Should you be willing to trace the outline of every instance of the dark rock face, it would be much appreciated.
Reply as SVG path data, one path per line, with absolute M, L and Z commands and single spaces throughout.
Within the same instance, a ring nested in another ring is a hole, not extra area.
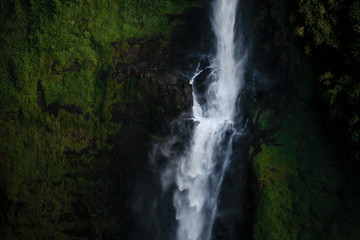
M 170 117 L 175 117 L 175 115 L 184 110 L 187 110 L 192 104 L 192 91 L 191 86 L 186 78 L 178 75 L 170 74 L 172 73 L 143 72 L 140 76 L 140 89 L 143 89 L 145 93 L 149 96 L 153 96 L 154 100 L 159 103 L 163 103 L 166 112 L 170 113 Z
M 169 43 L 165 46 L 160 42 L 161 36 L 157 36 L 149 40 L 139 39 L 132 39 L 128 41 L 129 46 L 128 50 L 123 50 L 120 42 L 113 41 L 112 45 L 115 51 L 112 61 L 116 67 L 111 79 L 123 87 L 120 94 L 124 100 L 113 103 L 111 107 L 112 122 L 122 123 L 120 132 L 109 140 L 109 145 L 115 146 L 110 150 L 99 155 L 109 157 L 110 165 L 107 175 L 111 184 L 107 194 L 110 208 L 107 216 L 111 223 L 109 229 L 103 232 L 104 239 L 149 239 L 164 240 L 175 239 L 176 228 L 175 213 L 172 202 L 172 191 L 162 192 L 159 168 L 151 162 L 151 152 L 154 142 L 161 141 L 173 131 L 185 132 L 188 130 L 178 129 L 170 124 L 181 115 L 186 120 L 189 116 L 185 113 L 189 112 L 192 105 L 192 87 L 189 83 L 189 76 L 191 76 L 203 54 L 208 54 L 212 36 L 203 32 L 210 33 L 209 12 L 207 6 L 189 8 L 187 13 L 175 17 L 185 23 L 175 29 Z M 191 128 L 192 123 L 189 123 L 187 127 Z
M 144 42 L 142 39 L 129 41 L 130 46 L 127 52 L 121 52 L 119 43 L 113 41 L 112 45 L 119 54 L 125 61 L 121 61 L 116 57 L 112 58 L 115 64 L 115 71 L 112 76 L 114 81 L 118 84 L 123 84 L 121 95 L 124 100 L 111 104 L 111 121 L 122 124 L 120 132 L 108 142 L 115 147 L 111 151 L 100 154 L 109 156 L 111 169 L 109 169 L 108 175 L 112 186 L 109 190 L 109 200 L 112 207 L 108 217 L 115 220 L 111 228 L 104 232 L 105 239 L 161 239 L 169 239 L 162 231 L 174 232 L 173 229 L 158 229 L 156 215 L 163 214 L 169 215 L 168 219 L 174 220 L 174 210 L 171 203 L 172 199 L 170 195 L 162 199 L 166 204 L 159 203 L 155 195 L 161 195 L 160 175 L 152 164 L 149 155 L 153 144 L 156 140 L 153 136 L 168 136 L 171 128 L 170 122 L 184 112 L 189 112 L 192 105 L 192 87 L 189 83 L 189 79 L 178 73 L 174 70 L 173 59 L 182 57 L 172 55 L 172 59 L 167 58 L 175 45 L 164 47 L 159 45 L 159 37 Z M 156 207 L 158 203 L 162 206 Z
M 125 75 L 125 78 L 133 76 L 136 78 L 139 92 L 145 97 L 148 102 L 143 102 L 139 101 L 134 103 L 120 103 L 114 104 L 112 111 L 113 121 L 116 121 L 129 119 L 137 121 L 140 118 L 146 118 L 150 121 L 153 116 L 156 118 L 152 120 L 164 121 L 174 118 L 183 111 L 189 110 L 192 104 L 192 89 L 187 78 L 161 70 L 148 69 L 146 70 L 137 70 L 131 75 Z M 158 110 L 164 119 L 162 120 L 153 114 L 147 106 L 147 105 L 154 105 L 149 108 L 159 108 L 154 110 Z M 125 95 L 130 95 L 130 93 L 125 91 Z M 131 69 L 131 65 L 127 67 Z M 132 110 L 130 106 L 134 107 Z
M 166 127 L 167 123 L 176 117 L 182 112 L 190 110 L 192 103 L 192 88 L 187 78 L 168 69 L 166 56 L 162 52 L 156 51 L 159 47 L 157 44 L 158 40 L 152 40 L 143 43 L 139 48 L 131 46 L 127 54 L 128 59 L 131 59 L 135 63 L 126 63 L 120 62 L 116 64 L 116 69 L 114 77 L 118 83 L 124 83 L 125 87 L 123 93 L 126 98 L 130 99 L 130 101 L 114 103 L 112 107 L 112 122 L 130 122 L 143 125 L 149 130 L 154 133 L 158 133 L 163 132 Z M 148 56 L 148 59 L 140 58 L 142 56 Z

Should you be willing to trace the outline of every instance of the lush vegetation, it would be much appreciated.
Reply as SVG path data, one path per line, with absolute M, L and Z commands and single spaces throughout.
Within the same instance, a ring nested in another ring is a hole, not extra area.
M 116 62 L 129 62 L 125 56 L 131 39 L 144 41 L 155 36 L 162 38 L 162 44 L 166 44 L 176 21 L 169 21 L 168 14 L 180 14 L 187 5 L 181 0 L 120 0 L 116 1 L 78 0 L 74 1 L 50 0 L 0 0 L 0 135 L 0 239 L 101 239 L 116 224 L 109 212 L 105 189 L 113 187 L 104 173 L 109 166 L 109 157 L 105 153 L 112 149 L 110 138 L 118 133 L 122 122 L 111 122 L 111 109 L 114 103 L 131 101 L 139 95 L 136 90 L 136 80 L 132 77 L 119 82 L 113 79 Z M 273 0 L 263 2 L 256 23 L 263 37 L 261 41 L 263 53 L 273 57 L 266 64 L 272 70 L 281 65 L 288 80 L 283 86 L 287 91 L 287 96 L 279 94 L 272 107 L 258 108 L 253 121 L 264 134 L 260 144 L 253 146 L 254 167 L 258 181 L 258 197 L 255 228 L 255 239 L 357 239 L 360 235 L 357 217 L 360 213 L 358 190 L 359 176 L 360 84 L 359 80 L 360 42 L 360 0 L 299 0 L 295 1 Z M 332 139 L 324 132 L 329 131 L 330 125 L 336 138 L 340 136 L 343 142 Z M 327 117 L 333 118 L 325 127 L 321 125 Z M 273 77 L 284 78 L 279 72 L 273 73 Z M 122 51 L 114 51 L 114 42 Z M 316 113 L 325 106 L 326 112 Z M 124 87 L 130 93 L 124 96 Z M 126 213 L 121 221 L 126 222 Z
M 176 22 L 168 20 L 167 15 L 181 13 L 187 5 L 181 0 L 133 0 L 111 1 L 84 0 L 80 1 L 44 0 L 0 0 L 0 132 L 1 136 L 0 145 L 0 239 L 101 239 L 104 232 L 112 223 L 108 216 L 105 220 L 107 208 L 104 194 L 110 183 L 101 171 L 110 166 L 108 156 L 99 154 L 112 148 L 108 141 L 109 137 L 117 133 L 121 127 L 121 123 L 111 122 L 111 107 L 114 102 L 129 101 L 123 94 L 127 79 L 120 83 L 111 78 L 117 61 L 127 62 L 120 51 L 116 52 L 112 46 L 115 41 L 125 52 L 128 47 L 128 40 L 135 38 L 144 41 L 155 36 L 162 38 L 163 44 L 167 41 Z
M 284 89 L 278 97 L 265 97 L 265 101 L 272 103 L 259 108 L 255 113 L 254 122 L 264 137 L 252 149 L 251 154 L 257 179 L 258 200 L 257 204 L 255 230 L 255 239 L 277 240 L 283 239 L 357 239 L 360 235 L 360 226 L 356 218 L 360 214 L 359 199 L 359 129 L 360 100 L 359 63 L 359 16 L 360 6 L 359 1 L 333 1 L 317 0 L 280 1 L 276 0 L 264 3 L 257 19 L 257 23 L 263 34 L 262 38 L 264 55 L 271 56 L 268 70 L 272 79 L 279 79 L 276 89 Z
M 119 41 L 125 49 L 129 38 L 141 38 L 145 40 L 157 34 L 169 37 L 172 26 L 164 15 L 171 13 L 179 13 L 186 6 L 180 2 L 173 2 L 165 0 L 153 1 L 130 1 L 111 1 L 2 1 L 1 36 L 1 80 L 1 103 L 2 111 L 17 111 L 21 109 L 26 118 L 36 111 L 36 91 L 37 81 L 41 81 L 44 90 L 46 103 L 49 104 L 54 101 L 60 104 L 77 104 L 87 111 L 94 107 L 96 100 L 94 99 L 97 74 L 110 70 L 112 51 L 111 42 Z
M 278 113 L 262 123 L 277 128 L 276 133 L 269 142 L 262 144 L 258 154 L 254 157 L 254 166 L 258 181 L 259 196 L 256 215 L 255 239 L 305 239 L 356 239 L 359 235 L 359 225 L 356 219 L 360 212 L 360 208 L 356 203 L 359 199 L 356 193 L 357 176 L 344 176 L 344 172 L 349 170 L 340 165 L 335 156 L 335 152 L 325 138 L 320 135 L 316 124 L 312 119 L 312 115 L 300 111 L 293 114 L 284 114 Z
M 296 25 L 295 34 L 301 39 L 301 43 L 304 47 L 304 51 L 309 59 L 316 67 L 316 76 L 318 83 L 319 89 L 318 93 L 322 95 L 323 100 L 328 104 L 329 114 L 334 120 L 337 120 L 340 126 L 339 128 L 355 148 L 359 149 L 360 137 L 360 73 L 359 69 L 360 63 L 360 1 L 355 0 L 349 1 L 325 1 L 303 0 L 298 2 L 298 10 L 291 13 L 295 16 L 289 19 Z

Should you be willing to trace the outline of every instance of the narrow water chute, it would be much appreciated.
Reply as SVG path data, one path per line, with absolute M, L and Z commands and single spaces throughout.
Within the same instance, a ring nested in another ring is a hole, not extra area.
M 172 163 L 164 172 L 164 176 L 170 173 L 175 175 L 176 188 L 174 195 L 173 202 L 176 209 L 176 218 L 178 222 L 177 235 L 177 240 L 210 240 L 212 228 L 216 216 L 218 197 L 221 187 L 222 181 L 232 153 L 232 138 L 237 132 L 234 126 L 234 117 L 236 113 L 235 103 L 243 83 L 243 72 L 244 58 L 236 59 L 235 54 L 235 48 L 242 47 L 235 44 L 235 23 L 238 0 L 215 0 L 212 6 L 211 24 L 216 38 L 216 54 L 209 67 L 211 71 L 207 76 L 208 85 L 205 92 L 198 93 L 194 87 L 193 96 L 194 104 L 192 110 L 193 120 L 195 124 L 191 140 L 185 153 L 176 157 L 176 164 Z M 202 71 L 197 71 L 190 83 L 194 84 Z M 166 180 L 163 185 L 168 185 Z

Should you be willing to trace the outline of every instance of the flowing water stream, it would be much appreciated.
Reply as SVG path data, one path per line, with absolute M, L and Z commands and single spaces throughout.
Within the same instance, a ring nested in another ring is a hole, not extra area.
M 211 25 L 216 38 L 216 53 L 209 66 L 196 72 L 190 83 L 193 84 L 193 105 L 192 112 L 194 127 L 191 139 L 186 150 L 179 156 L 174 156 L 174 160 L 163 172 L 163 187 L 169 186 L 169 179 L 173 178 L 176 188 L 173 198 L 173 203 L 176 210 L 177 228 L 177 240 L 207 240 L 211 239 L 212 228 L 216 216 L 220 189 L 232 152 L 232 141 L 234 136 L 240 132 L 234 126 L 234 118 L 236 114 L 235 104 L 244 80 L 244 57 L 236 60 L 235 51 L 236 47 L 235 40 L 235 23 L 238 0 L 215 0 L 212 5 Z M 205 78 L 206 87 L 201 90 L 195 86 L 197 81 L 201 81 L 199 77 L 205 71 L 209 72 Z

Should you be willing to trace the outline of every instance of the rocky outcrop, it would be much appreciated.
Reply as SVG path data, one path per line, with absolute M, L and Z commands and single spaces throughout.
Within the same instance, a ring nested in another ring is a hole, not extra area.
M 182 112 L 188 110 L 192 104 L 191 86 L 187 78 L 161 70 L 155 70 L 153 67 L 145 70 L 137 70 L 132 74 L 125 77 L 129 81 L 136 81 L 136 92 L 138 96 L 136 96 L 134 101 L 115 103 L 112 107 L 112 121 L 116 122 L 129 120 L 144 124 L 150 128 L 154 127 L 157 128 L 164 123 L 174 118 Z M 128 88 L 124 90 L 124 95 L 131 98 L 131 89 Z M 130 68 L 133 66 L 129 65 L 125 68 Z
M 169 54 L 179 45 L 170 43 L 166 46 L 160 44 L 161 37 L 155 37 L 147 41 L 140 39 L 131 39 L 128 50 L 123 50 L 118 42 L 111 43 L 115 50 L 113 61 L 115 68 L 112 78 L 116 85 L 121 86 L 120 90 L 121 100 L 113 102 L 111 106 L 111 122 L 122 124 L 118 134 L 109 139 L 109 145 L 115 146 L 106 152 L 100 153 L 101 156 L 107 156 L 111 167 L 107 173 L 111 187 L 107 193 L 110 208 L 108 214 L 109 219 L 116 219 L 111 228 L 107 229 L 104 233 L 108 239 L 144 239 L 148 236 L 152 236 L 152 239 L 161 239 L 161 235 L 152 224 L 157 220 L 146 221 L 147 217 L 142 215 L 144 212 L 148 213 L 154 204 L 149 196 L 162 192 L 159 177 L 159 173 L 155 171 L 149 159 L 149 155 L 153 142 L 158 141 L 169 134 L 171 128 L 170 123 L 181 114 L 189 111 L 192 105 L 192 87 L 189 83 L 189 79 L 178 72 L 175 66 L 183 67 L 173 62 L 180 62 L 181 55 Z M 170 210 L 168 214 L 174 213 Z
M 131 46 L 127 52 L 122 54 L 129 62 L 117 62 L 114 77 L 118 84 L 124 84 L 122 95 L 125 101 L 113 103 L 111 111 L 113 122 L 129 122 L 139 124 L 154 133 L 164 133 L 167 124 L 181 113 L 190 109 L 192 105 L 192 88 L 187 78 L 167 68 L 167 63 L 166 54 L 161 51 L 161 46 L 159 46 L 159 39 L 153 39 L 143 43 L 139 46 Z M 117 43 L 112 43 L 117 51 L 122 51 L 116 48 Z

